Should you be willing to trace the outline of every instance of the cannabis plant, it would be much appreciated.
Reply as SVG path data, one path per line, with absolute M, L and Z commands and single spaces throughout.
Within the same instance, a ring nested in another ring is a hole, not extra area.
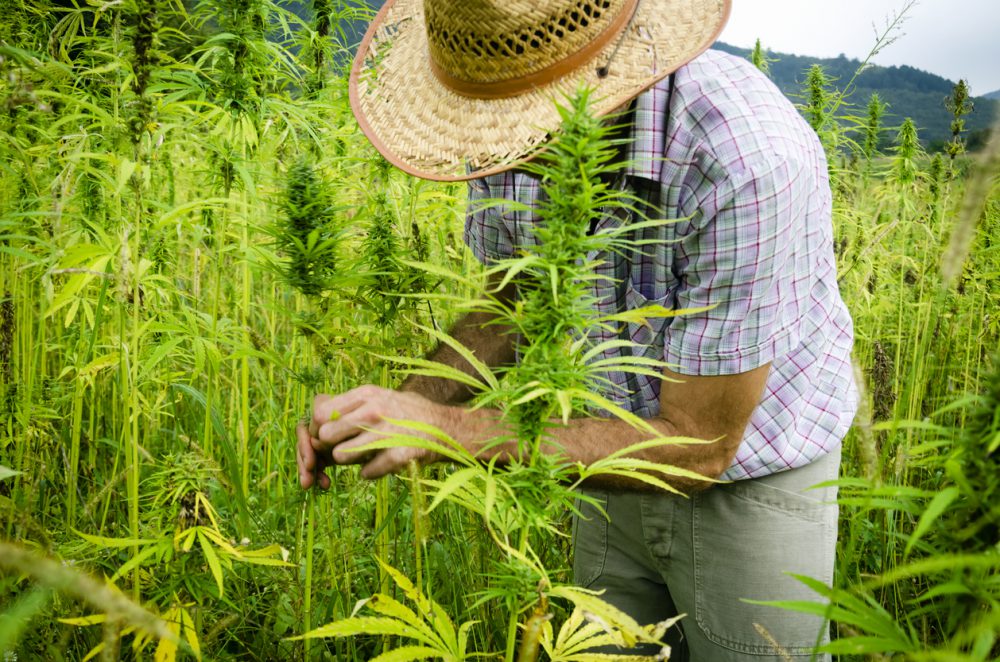
M 282 204 L 283 217 L 282 222 L 275 230 L 277 249 L 286 257 L 282 269 L 282 276 L 286 283 L 308 297 L 315 299 L 331 288 L 338 269 L 338 258 L 337 249 L 341 234 L 336 224 L 335 210 L 329 186 L 310 161 L 303 157 L 290 166 L 287 172 L 285 194 Z
M 156 658 L 168 661 L 175 659 L 178 641 L 184 640 L 195 653 L 200 653 L 199 639 L 204 632 L 205 612 L 211 612 L 213 605 L 224 599 L 227 583 L 239 579 L 236 564 L 288 566 L 281 558 L 283 550 L 275 544 L 256 549 L 232 542 L 225 532 L 225 523 L 211 502 L 208 491 L 219 478 L 220 472 L 213 462 L 197 454 L 166 455 L 146 483 L 142 538 L 118 538 L 78 533 L 95 550 L 101 550 L 104 562 L 114 563 L 115 551 L 137 546 L 140 551 L 111 573 L 109 579 L 112 584 L 133 571 L 142 570 L 143 592 L 162 616 L 172 636 L 158 640 Z M 67 619 L 68 624 L 82 626 L 108 623 L 110 615 L 104 613 L 93 616 Z M 152 643 L 149 637 L 136 636 L 133 647 L 138 653 Z M 108 645 L 103 640 L 89 654 L 94 656 Z
M 910 118 L 906 118 L 898 131 L 884 181 L 884 196 L 896 215 L 896 218 L 902 220 L 913 216 L 921 196 L 919 188 L 924 176 L 919 163 L 924 153 L 920 143 L 917 127 Z
M 954 87 L 952 93 L 945 101 L 945 107 L 952 114 L 951 131 L 951 138 L 945 146 L 945 151 L 950 159 L 950 166 L 953 172 L 955 158 L 965 153 L 965 121 L 964 117 L 972 112 L 974 108 L 967 82 L 962 78 Z
M 882 137 L 884 116 L 888 106 L 877 93 L 873 93 L 869 99 L 863 130 L 863 139 L 861 143 L 861 152 L 866 164 L 870 166 L 872 159 L 878 155 Z
M 751 53 L 750 58 L 751 62 L 766 76 L 770 77 L 770 65 L 778 60 L 768 57 L 768 51 L 762 45 L 760 39 L 757 39 L 754 47 Z
M 654 428 L 613 403 L 605 376 L 608 370 L 660 375 L 664 364 L 641 356 L 617 359 L 604 356 L 629 341 L 603 340 L 601 331 L 647 316 L 676 314 L 656 308 L 602 315 L 592 292 L 594 285 L 607 280 L 599 267 L 616 252 L 634 248 L 631 234 L 660 221 L 642 219 L 618 176 L 623 165 L 614 161 L 621 144 L 611 136 L 614 128 L 590 115 L 588 92 L 582 92 L 560 108 L 563 124 L 557 138 L 527 170 L 540 179 L 542 192 L 534 211 L 539 218 L 530 247 L 487 270 L 500 291 L 513 282 L 519 291 L 516 303 L 490 296 L 473 304 L 497 317 L 499 327 L 517 330 L 519 363 L 496 373 L 453 339 L 431 329 L 426 330 L 459 353 L 476 369 L 475 377 L 420 359 L 403 360 L 413 373 L 459 380 L 480 390 L 478 405 L 498 408 L 510 434 L 487 441 L 486 449 L 507 448 L 504 462 L 484 461 L 439 431 L 417 423 L 399 422 L 413 432 L 367 445 L 368 450 L 408 444 L 434 451 L 458 467 L 443 479 L 417 477 L 430 499 L 428 513 L 447 502 L 477 515 L 496 546 L 500 559 L 482 599 L 496 603 L 508 616 L 505 659 L 533 660 L 542 648 L 559 660 L 571 645 L 615 643 L 622 646 L 658 641 L 665 628 L 643 627 L 586 590 L 560 584 L 544 561 L 543 548 L 565 534 L 558 525 L 564 513 L 572 511 L 579 496 L 573 489 L 585 480 L 606 474 L 671 489 L 663 478 L 681 473 L 679 469 L 629 458 L 630 447 L 588 467 L 568 462 L 553 433 L 575 417 L 601 414 L 622 417 L 657 438 Z M 420 643 L 394 650 L 393 659 L 408 660 L 427 655 L 462 660 L 467 654 L 463 633 L 469 624 L 455 627 L 434 603 L 394 573 L 394 581 L 421 610 L 404 609 L 383 592 L 364 604 L 373 616 L 356 616 L 324 627 L 303 636 L 345 636 L 359 631 L 399 635 Z M 605 214 L 622 214 L 631 220 L 600 232 L 589 232 Z M 551 623 L 556 603 L 572 614 L 557 638 Z M 608 641 L 598 641 L 592 624 L 579 616 L 586 611 L 606 623 Z M 643 447 L 683 440 L 653 439 Z M 520 206 L 514 201 L 495 201 L 510 208 Z M 440 275 L 441 269 L 426 264 L 426 270 Z M 574 647 L 575 660 L 588 658 Z

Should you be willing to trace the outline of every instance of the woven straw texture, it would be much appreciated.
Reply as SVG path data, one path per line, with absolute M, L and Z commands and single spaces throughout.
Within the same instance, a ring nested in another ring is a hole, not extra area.
M 549 3 L 525 0 L 494 3 L 463 0 L 441 0 L 425 4 L 426 27 L 431 57 L 443 69 L 458 79 L 479 82 L 494 82 L 536 72 L 571 53 L 577 52 L 596 39 L 613 18 L 621 13 L 626 3 L 622 0 L 589 0 Z
M 706 50 L 716 40 L 729 14 L 731 0 L 641 0 L 622 33 L 614 36 L 596 55 L 567 74 L 505 98 L 475 98 L 446 86 L 432 70 L 432 63 L 452 77 L 476 83 L 496 83 L 541 72 L 592 43 L 629 3 L 624 0 L 562 0 L 550 2 L 479 0 L 425 0 L 411 0 L 390 0 L 372 23 L 358 53 L 351 76 L 351 106 L 365 134 L 388 160 L 409 173 L 435 180 L 464 180 L 503 171 L 531 158 L 560 124 L 556 103 L 583 84 L 596 90 L 594 110 L 601 116 L 613 110 Z

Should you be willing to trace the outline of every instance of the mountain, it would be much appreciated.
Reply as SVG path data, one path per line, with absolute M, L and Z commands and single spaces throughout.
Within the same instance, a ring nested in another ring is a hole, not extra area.
M 848 107 L 841 110 L 841 114 L 863 115 L 871 94 L 875 91 L 889 106 L 886 122 L 887 126 L 896 126 L 909 116 L 919 128 L 922 142 L 931 149 L 937 149 L 950 139 L 951 115 L 944 106 L 944 99 L 950 95 L 955 83 L 942 77 L 908 66 L 871 66 L 858 76 L 854 84 L 854 89 L 847 99 Z M 820 58 L 771 52 L 767 54 L 771 58 L 770 71 L 771 77 L 781 90 L 795 102 L 800 103 L 807 71 L 814 64 L 819 64 L 833 80 L 835 86 L 848 84 L 862 62 L 842 55 L 836 58 Z M 965 118 L 970 148 L 984 142 L 991 123 L 1000 111 L 1000 90 L 989 95 L 973 98 L 974 110 Z M 750 50 L 717 42 L 713 48 L 743 57 L 749 57 Z M 888 131 L 885 139 L 891 141 L 892 132 Z
M 951 115 L 944 106 L 944 99 L 950 95 L 955 83 L 940 76 L 908 66 L 869 66 L 857 79 L 842 114 L 862 115 L 872 93 L 876 91 L 889 106 L 885 122 L 888 127 L 898 126 L 907 117 L 912 118 L 919 130 L 922 143 L 931 149 L 938 149 L 951 138 Z M 862 63 L 842 55 L 837 58 L 820 58 L 780 53 L 769 53 L 771 78 L 793 102 L 799 103 L 807 71 L 814 64 L 820 64 L 837 85 L 847 85 Z M 1000 112 L 1000 90 L 974 99 L 974 111 L 965 118 L 969 148 L 983 145 L 993 118 Z M 345 43 L 355 44 L 365 32 L 366 23 L 363 19 L 343 20 L 341 26 L 346 34 Z M 717 41 L 713 48 L 748 58 L 751 51 Z M 354 0 L 351 4 L 378 10 L 385 0 Z M 885 134 L 886 145 L 891 144 L 894 133 L 890 128 Z

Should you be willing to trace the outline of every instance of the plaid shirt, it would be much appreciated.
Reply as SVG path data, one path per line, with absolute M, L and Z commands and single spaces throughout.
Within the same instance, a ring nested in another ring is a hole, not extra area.
M 674 309 L 716 306 L 707 312 L 634 324 L 623 330 L 651 356 L 666 361 L 678 373 L 703 376 L 739 374 L 771 363 L 763 398 L 753 413 L 733 464 L 722 476 L 729 480 L 753 478 L 805 465 L 839 446 L 858 407 L 851 363 L 852 321 L 839 293 L 832 243 L 831 197 L 825 156 L 816 136 L 778 89 L 746 61 L 710 50 L 636 99 L 626 183 L 662 218 L 684 219 L 652 228 L 635 238 L 657 242 L 631 254 L 599 256 L 608 284 L 596 286 L 595 295 L 608 312 L 656 303 Z M 465 240 L 480 260 L 489 264 L 533 243 L 534 214 L 498 207 L 479 209 L 476 200 L 500 198 L 531 204 L 540 193 L 536 179 L 516 170 L 471 182 Z M 658 415 L 660 380 L 612 372 L 608 377 L 621 388 L 607 395 L 641 417 Z M 595 230 L 628 220 L 609 213 Z

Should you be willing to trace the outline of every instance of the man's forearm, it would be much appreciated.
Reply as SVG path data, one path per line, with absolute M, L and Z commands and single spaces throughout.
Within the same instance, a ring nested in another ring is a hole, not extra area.
M 474 312 L 462 317 L 451 330 L 452 337 L 475 355 L 477 359 L 492 367 L 496 367 L 513 363 L 515 356 L 514 336 L 509 327 L 497 321 L 496 317 L 490 313 Z M 464 384 L 451 380 L 414 374 L 406 380 L 400 390 L 417 393 L 435 402 L 446 404 L 457 404 L 467 401 L 474 395 L 470 388 Z M 458 352 L 446 345 L 440 345 L 428 358 L 476 377 L 476 371 Z
M 714 376 L 683 375 L 666 368 L 660 391 L 660 415 L 646 420 L 653 430 L 635 428 L 625 421 L 588 418 L 572 419 L 567 426 L 552 426 L 551 431 L 556 448 L 547 449 L 561 454 L 572 462 L 589 466 L 623 449 L 657 438 L 679 438 L 707 440 L 703 443 L 664 443 L 629 454 L 634 458 L 672 467 L 713 479 L 721 475 L 732 463 L 753 411 L 760 402 L 770 370 L 770 364 L 764 364 L 743 373 Z M 401 388 L 445 406 L 435 413 L 424 412 L 429 418 L 481 459 L 509 460 L 516 456 L 518 450 L 516 442 L 491 444 L 495 439 L 513 439 L 498 411 L 455 407 L 473 395 L 469 387 L 448 379 L 413 376 Z M 502 323 L 497 315 L 480 311 L 463 317 L 451 334 L 482 362 L 492 367 L 513 363 L 515 358 L 515 336 L 510 326 Z M 459 353 L 447 346 L 442 346 L 430 358 L 474 376 L 477 372 Z M 670 485 L 684 492 L 695 492 L 708 487 L 713 483 L 686 475 L 668 475 L 663 477 Z M 649 488 L 643 482 L 607 475 L 597 479 L 597 483 L 620 488 Z M 513 287 L 509 286 L 496 298 L 502 302 L 514 301 Z
M 660 415 L 645 420 L 657 433 L 634 428 L 625 421 L 588 418 L 572 419 L 567 426 L 553 426 L 552 433 L 563 454 L 570 460 L 588 466 L 620 450 L 654 438 L 680 437 L 702 440 L 717 440 L 710 443 L 663 444 L 634 453 L 631 457 L 676 467 L 711 478 L 717 478 L 731 465 L 756 405 L 761 399 L 770 370 L 770 363 L 743 373 L 724 376 L 699 376 L 683 375 L 666 368 L 660 391 Z M 711 483 L 677 475 L 666 482 L 686 493 L 707 488 Z M 641 483 L 605 476 L 597 482 L 608 485 L 632 488 L 641 487 Z M 492 430 L 480 420 L 473 428 L 476 435 Z M 516 445 L 497 448 L 493 453 L 516 453 Z M 470 436 L 468 448 L 474 452 L 483 446 Z
M 699 443 L 666 443 L 629 454 L 629 457 L 673 467 L 714 480 L 730 466 L 739 442 L 734 444 L 725 438 L 714 440 L 704 431 L 692 429 L 680 429 L 676 423 L 656 416 L 645 421 L 657 431 L 655 435 L 617 419 L 572 419 L 569 425 L 555 430 L 555 439 L 570 460 L 589 466 L 607 458 L 612 453 L 654 438 L 680 438 L 706 440 Z M 657 473 L 653 474 L 682 492 L 689 494 L 709 488 L 714 483 L 690 477 Z M 593 482 L 599 486 L 625 489 L 656 489 L 645 483 L 612 475 L 596 476 Z
M 688 443 L 659 443 L 628 453 L 630 457 L 683 470 L 685 476 L 655 471 L 651 472 L 681 492 L 695 492 L 712 484 L 698 477 L 717 478 L 731 465 L 755 404 L 759 401 L 770 366 L 765 365 L 737 375 L 706 377 L 683 376 L 665 369 L 660 396 L 660 415 L 646 420 L 648 425 L 638 430 L 626 421 L 588 418 L 571 419 L 565 427 L 554 423 L 549 429 L 553 439 L 542 451 L 557 454 L 573 463 L 589 466 L 625 449 L 655 439 L 685 438 Z M 372 454 L 364 453 L 366 444 L 400 433 L 412 434 L 402 421 L 418 421 L 437 427 L 480 460 L 505 462 L 518 459 L 520 451 L 513 428 L 499 410 L 467 407 L 430 401 L 426 396 L 367 385 L 322 401 L 313 411 L 313 428 L 302 436 L 318 452 L 332 451 L 332 460 L 338 464 L 363 462 L 362 475 L 372 479 L 403 470 L 411 461 L 431 462 L 443 459 L 424 447 L 394 446 Z M 468 331 L 481 341 L 484 359 L 510 355 L 483 324 L 484 320 L 472 318 L 459 325 L 458 334 Z M 607 474 L 595 477 L 594 483 L 623 489 L 650 489 L 644 482 Z M 453 397 L 457 390 L 436 394 L 442 398 Z M 419 380 L 411 380 L 410 388 L 420 387 Z M 439 385 L 425 383 L 428 389 Z
M 657 433 L 639 429 L 622 420 L 587 418 L 571 419 L 567 425 L 551 428 L 553 440 L 543 451 L 551 453 L 559 453 L 571 462 L 589 466 L 620 450 L 654 438 L 683 437 L 689 439 L 702 439 L 706 433 L 691 429 L 681 429 L 678 424 L 663 418 L 658 417 L 645 420 Z M 717 478 L 729 467 L 738 445 L 723 439 L 698 443 L 666 443 L 632 453 L 628 457 L 670 466 L 711 479 Z M 476 419 L 468 429 L 471 437 L 461 440 L 468 450 L 484 461 L 495 457 L 502 462 L 511 461 L 517 454 L 517 443 L 512 441 L 498 445 L 477 441 L 476 437 L 488 431 L 495 436 L 505 436 L 498 412 L 494 410 L 482 410 L 465 414 Z M 654 474 L 685 494 L 709 488 L 714 483 L 686 476 Z M 596 476 L 593 484 L 620 489 L 656 489 L 643 482 L 612 475 Z

